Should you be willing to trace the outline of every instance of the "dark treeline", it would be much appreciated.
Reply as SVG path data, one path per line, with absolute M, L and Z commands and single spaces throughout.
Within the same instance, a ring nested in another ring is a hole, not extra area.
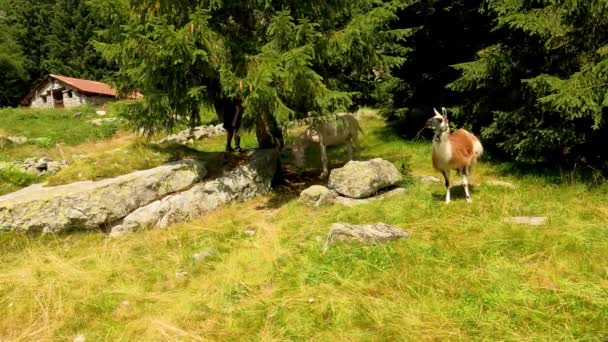
M 184 118 L 195 124 L 200 103 L 223 101 L 241 97 L 246 105 L 246 118 L 258 127 L 317 115 L 362 104 L 380 106 L 406 135 L 415 136 L 434 107 L 448 107 L 454 124 L 477 132 L 492 155 L 526 163 L 548 163 L 568 165 L 588 165 L 606 169 L 606 116 L 608 104 L 608 2 L 601 0 L 421 0 L 349 1 L 229 0 L 221 1 L 105 0 L 87 2 L 80 0 L 0 0 L 0 106 L 15 105 L 28 88 L 47 73 L 111 80 L 122 92 L 137 89 L 149 96 L 126 112 L 135 127 L 152 130 L 172 127 Z

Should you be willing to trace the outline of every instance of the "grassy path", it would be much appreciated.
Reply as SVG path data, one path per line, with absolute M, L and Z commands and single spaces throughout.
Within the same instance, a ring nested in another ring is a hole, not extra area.
M 0 340 L 70 340 L 81 334 L 89 341 L 198 340 L 459 340 L 583 340 L 600 341 L 608 339 L 608 209 L 605 191 L 586 189 L 584 185 L 556 185 L 541 177 L 506 178 L 500 171 L 501 167 L 482 162 L 471 179 L 474 185 L 493 179 L 509 180 L 518 186 L 515 190 L 483 185 L 477 187 L 470 206 L 460 197 L 447 206 L 442 201 L 443 185 L 409 183 L 405 194 L 353 208 L 338 207 L 306 208 L 289 195 L 279 194 L 224 208 L 195 221 L 166 230 L 140 231 L 121 239 L 109 239 L 99 232 L 43 237 L 0 235 Z M 386 129 L 380 121 L 369 120 L 363 142 L 364 158 L 383 157 L 399 165 L 406 160 L 415 173 L 431 174 L 429 143 L 406 143 Z M 331 222 L 363 223 L 382 221 L 410 231 L 411 239 L 381 245 L 337 244 L 321 257 L 322 244 Z M 502 216 L 545 215 L 549 222 L 539 228 L 502 223 Z M 214 247 L 219 254 L 200 263 L 193 259 L 192 254 Z M 242 232 L 253 228 L 257 233 L 251 237 Z M 333 150 L 331 156 L 343 156 L 343 151 Z M 187 272 L 186 276 L 176 277 L 176 272 Z

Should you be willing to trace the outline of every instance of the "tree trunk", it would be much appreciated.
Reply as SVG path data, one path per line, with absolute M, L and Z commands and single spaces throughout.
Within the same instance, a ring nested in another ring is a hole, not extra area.
M 283 148 L 283 136 L 282 131 L 276 122 L 275 118 L 267 112 L 261 112 L 256 117 L 256 135 L 259 147 L 260 148 L 272 148 L 276 147 Z

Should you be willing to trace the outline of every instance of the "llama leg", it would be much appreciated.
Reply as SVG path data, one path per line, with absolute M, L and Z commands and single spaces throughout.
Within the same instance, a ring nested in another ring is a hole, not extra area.
M 327 178 L 328 174 L 329 174 L 328 169 L 328 160 L 326 152 L 326 147 L 323 142 L 324 141 L 320 141 L 320 146 L 321 156 L 322 166 L 323 170 L 319 178 L 323 179 Z
M 447 205 L 448 202 L 449 204 L 451 200 L 450 197 L 450 173 L 445 171 L 442 171 L 442 173 L 444 177 L 445 181 L 446 193 L 445 201 Z
M 347 142 L 348 159 L 350 162 L 353 158 L 353 142 L 352 138 Z
M 464 169 L 466 170 L 462 173 L 462 185 L 464 189 L 466 198 L 466 201 L 469 203 L 473 202 L 472 201 L 469 190 L 468 179 L 467 175 L 469 174 L 468 169 Z

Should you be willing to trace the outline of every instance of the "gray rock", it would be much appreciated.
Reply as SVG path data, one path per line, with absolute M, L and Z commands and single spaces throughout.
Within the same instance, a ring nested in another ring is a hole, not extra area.
M 383 223 L 356 225 L 345 223 L 334 223 L 331 227 L 326 240 L 323 251 L 326 252 L 330 246 L 332 244 L 337 240 L 343 241 L 346 240 L 351 240 L 370 243 L 385 242 L 409 237 L 409 233 L 387 224 Z
M 73 342 L 86 342 L 86 337 L 83 335 L 78 335 L 80 336 L 76 336 L 73 340 Z
M 503 218 L 503 222 L 518 224 L 522 224 L 535 226 L 539 226 L 544 225 L 546 221 L 546 217 L 534 217 L 521 216 L 517 217 L 507 217 Z
M 405 189 L 401 188 L 397 188 L 386 192 L 380 195 L 368 198 L 362 199 L 355 199 L 341 196 L 335 197 L 335 203 L 342 205 L 349 206 L 355 206 L 368 203 L 370 202 L 397 195 L 405 192 Z
M 188 221 L 220 206 L 227 203 L 244 201 L 266 193 L 271 189 L 271 181 L 275 173 L 278 159 L 278 152 L 272 148 L 267 150 L 258 150 L 252 155 L 249 163 L 238 166 L 215 179 L 197 184 L 187 191 L 170 195 L 140 208 L 127 215 L 121 223 L 113 227 L 110 236 L 119 236 L 138 227 L 165 228 L 175 223 Z
M 314 185 L 302 191 L 300 195 L 299 201 L 304 204 L 310 206 L 323 206 L 331 204 L 336 200 L 337 194 L 335 191 L 331 190 L 324 186 L 318 185 Z
M 208 248 L 203 251 L 198 253 L 194 253 L 193 258 L 197 261 L 203 261 L 208 258 L 215 256 L 219 253 L 218 252 L 215 248 Z
M 115 123 L 119 121 L 119 118 L 115 117 L 110 117 L 106 118 L 94 119 L 90 121 L 91 124 L 97 126 L 102 126 Z
M 159 141 L 159 143 L 182 144 L 187 144 L 191 140 L 200 140 L 206 138 L 221 135 L 226 133 L 221 124 L 218 125 L 200 126 L 191 129 L 187 129 L 177 133 L 169 136 Z
M 0 196 L 0 231 L 9 231 L 53 233 L 74 229 L 97 229 L 113 223 L 137 209 L 170 194 L 188 189 L 205 176 L 206 172 L 202 162 L 189 160 L 177 162 L 151 169 L 99 181 L 85 181 L 54 187 L 47 187 L 37 184 L 7 195 Z
M 188 272 L 187 271 L 183 271 L 179 270 L 181 271 L 176 271 L 175 276 L 177 279 L 184 278 L 188 275 Z
M 51 173 L 55 173 L 59 171 L 65 166 L 68 164 L 64 162 L 51 161 L 47 163 L 47 172 Z
M 15 144 L 19 145 L 24 144 L 28 142 L 28 138 L 24 136 L 10 136 L 7 138 Z
M 248 236 L 254 236 L 256 233 L 256 231 L 252 229 L 246 229 L 248 230 L 244 230 L 243 233 L 244 234 Z
M 351 161 L 341 168 L 332 170 L 329 179 L 328 187 L 347 197 L 354 198 L 366 198 L 376 193 L 380 190 L 394 185 L 402 180 L 402 176 L 393 164 L 380 158 L 376 158 L 368 161 Z
M 484 184 L 492 186 L 501 187 L 512 189 L 515 189 L 516 187 L 515 185 L 509 182 L 497 180 L 492 180 L 484 182 Z

